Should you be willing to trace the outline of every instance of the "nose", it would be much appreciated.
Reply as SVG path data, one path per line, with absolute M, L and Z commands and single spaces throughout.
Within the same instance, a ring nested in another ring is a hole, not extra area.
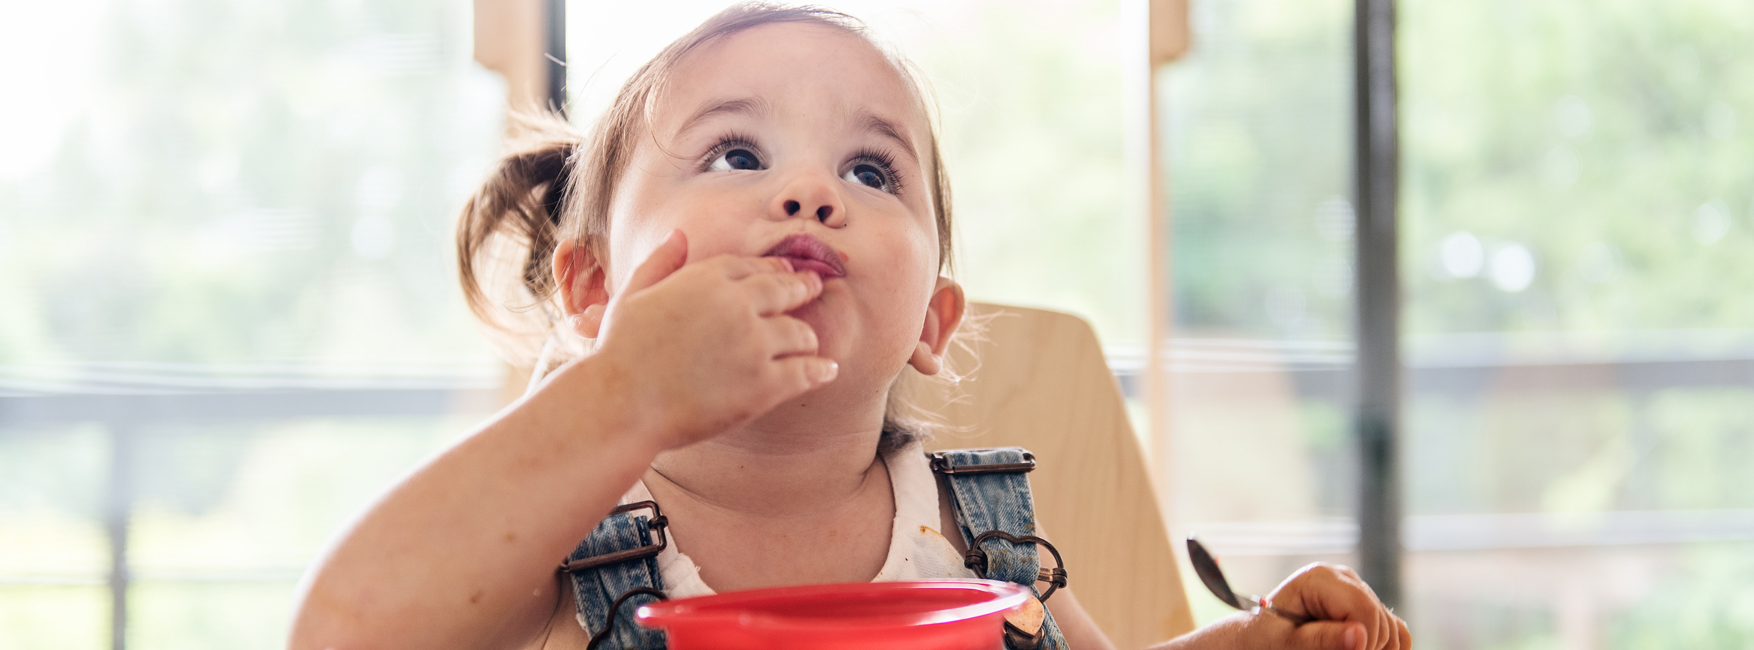
M 792 177 L 772 201 L 769 211 L 770 217 L 779 220 L 808 216 L 831 228 L 839 228 L 845 225 L 847 216 L 841 197 L 835 185 L 835 179 L 816 173 L 799 173 Z

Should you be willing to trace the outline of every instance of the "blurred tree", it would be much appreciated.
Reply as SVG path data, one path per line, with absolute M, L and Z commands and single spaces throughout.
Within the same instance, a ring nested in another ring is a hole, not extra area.
M 245 3 L 193 0 L 133 2 L 117 0 L 82 24 L 75 47 L 95 49 L 91 69 L 74 71 L 92 88 L 87 101 L 64 106 L 71 115 L 49 155 L 0 179 L 0 267 L 11 280 L 0 284 L 0 298 L 15 307 L 0 335 L 0 364 L 50 360 L 99 361 L 255 362 L 288 359 L 359 364 L 385 360 L 484 358 L 450 278 L 447 243 L 454 212 L 496 148 L 499 131 L 497 80 L 470 62 L 468 4 L 403 2 Z
M 1741 65 L 1754 38 L 1754 4 L 1729 0 L 1653 3 L 1634 0 L 1407 0 L 1399 4 L 1405 346 L 1412 363 L 1489 366 L 1509 362 L 1744 359 L 1754 352 L 1754 303 L 1743 296 L 1754 274 L 1754 74 Z M 1213 0 L 1194 4 L 1195 50 L 1166 74 L 1177 328 L 1180 335 L 1289 342 L 1349 337 L 1351 159 L 1351 2 Z M 1609 371 L 1590 385 L 1530 384 L 1496 372 L 1477 391 L 1409 392 L 1405 447 L 1408 513 L 1419 515 L 1754 508 L 1741 476 L 1754 461 L 1747 415 L 1754 385 L 1627 392 Z M 1529 604 L 1529 596 L 1435 582 L 1415 585 L 1414 615 L 1424 631 L 1461 630 L 1425 636 L 1439 647 L 1544 647 L 1579 643 L 1577 634 L 1599 634 L 1602 647 L 1742 647 L 1748 638 L 1747 603 L 1729 585 L 1750 580 L 1746 543 L 1670 545 L 1650 553 L 1674 565 L 1632 599 L 1590 593 L 1587 604 Z M 1351 446 L 1336 443 L 1330 405 L 1304 400 L 1308 462 L 1334 470 Z M 1515 570 L 1502 553 L 1471 566 L 1480 576 Z M 1607 558 L 1607 551 L 1587 548 L 1552 552 L 1559 555 Z M 1610 577 L 1567 574 L 1580 585 Z M 1323 498 L 1348 507 L 1346 489 Z
M 1754 5 L 1729 0 L 1658 4 L 1628 1 L 1487 2 L 1407 1 L 1403 15 L 1404 214 L 1409 331 L 1416 333 L 1537 330 L 1604 331 L 1754 327 L 1754 304 L 1734 288 L 1754 282 L 1753 175 L 1754 75 L 1740 65 L 1754 31 Z

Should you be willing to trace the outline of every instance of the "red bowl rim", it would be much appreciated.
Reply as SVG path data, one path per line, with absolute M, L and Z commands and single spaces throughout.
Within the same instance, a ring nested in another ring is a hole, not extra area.
M 889 628 L 941 624 L 973 619 L 1013 609 L 1031 595 L 1027 588 L 1008 582 L 964 579 L 960 580 L 850 583 L 778 587 L 666 601 L 640 606 L 635 618 L 646 627 L 665 628 L 709 626 L 733 626 L 745 629 L 775 630 Z M 810 598 L 856 591 L 895 592 L 915 591 L 922 589 L 951 589 L 983 591 L 993 596 L 987 600 L 949 609 L 926 613 L 861 616 L 844 619 L 829 619 L 737 611 L 734 606 L 739 603 L 754 603 L 779 599 Z M 702 605 L 724 610 L 712 612 L 700 612 Z

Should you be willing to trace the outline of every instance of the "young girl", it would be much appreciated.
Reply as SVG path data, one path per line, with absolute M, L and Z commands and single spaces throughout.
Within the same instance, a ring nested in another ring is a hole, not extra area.
M 588 564 L 594 554 L 581 544 L 619 503 L 656 501 L 669 527 L 652 529 L 656 586 L 675 598 L 780 585 L 975 576 L 963 563 L 963 526 L 909 427 L 889 408 L 890 389 L 906 368 L 937 374 L 965 309 L 961 288 L 942 274 L 951 258 L 948 189 L 926 104 L 907 66 L 872 42 L 855 20 L 824 9 L 742 5 L 728 9 L 671 45 L 635 74 L 587 139 L 550 124 L 541 143 L 510 155 L 467 208 L 459 228 L 461 277 L 476 312 L 498 323 L 503 315 L 477 270 L 516 248 L 523 287 L 556 308 L 544 367 L 529 394 L 407 477 L 345 532 L 306 580 L 291 639 L 292 648 L 584 648 L 607 604 L 555 567 Z M 1317 620 L 1300 625 L 1275 614 L 1235 615 L 1161 647 L 1374 649 L 1410 647 L 1406 629 L 1348 569 L 1313 564 L 1286 581 L 1272 596 L 1278 609 Z M 1109 644 L 1067 588 L 1049 598 L 1040 647 L 1109 648 Z M 586 340 L 588 351 L 560 360 L 571 341 Z

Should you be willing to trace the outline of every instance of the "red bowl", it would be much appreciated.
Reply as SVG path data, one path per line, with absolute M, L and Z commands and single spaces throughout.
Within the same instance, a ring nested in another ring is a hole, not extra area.
M 786 649 L 853 650 L 906 647 L 910 650 L 993 650 L 1003 648 L 1003 614 L 1021 604 L 1031 595 L 1025 587 L 1009 583 L 984 580 L 854 583 L 772 588 L 661 602 L 640 607 L 635 617 L 643 626 L 665 630 L 671 650 L 782 650 Z

